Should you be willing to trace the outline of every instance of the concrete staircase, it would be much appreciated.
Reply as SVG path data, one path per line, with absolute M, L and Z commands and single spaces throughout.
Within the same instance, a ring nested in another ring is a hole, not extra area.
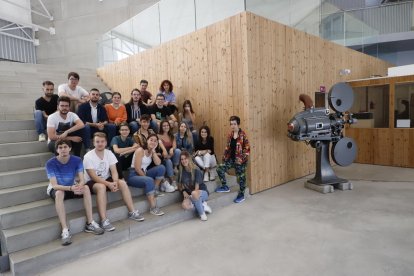
M 80 78 L 79 85 L 88 91 L 92 88 L 98 88 L 101 92 L 110 91 L 100 80 L 96 75 L 96 71 L 91 69 L 65 68 L 65 66 L 15 63 L 15 62 L 0 61 L 0 96 L 2 100 L 0 103 L 0 120 L 11 120 L 32 119 L 33 115 L 34 103 L 36 99 L 43 95 L 42 88 L 42 81 L 49 80 L 55 83 L 55 93 L 57 93 L 58 84 L 67 83 L 67 74 L 71 71 L 79 72 Z
M 82 199 L 66 200 L 65 205 L 68 215 L 68 221 L 73 238 L 73 244 L 64 248 L 60 243 L 60 226 L 52 200 L 46 194 L 46 188 L 48 184 L 44 167 L 45 162 L 52 156 L 47 150 L 46 143 L 38 142 L 32 118 L 33 103 L 41 94 L 41 82 L 45 79 L 53 80 L 56 84 L 65 81 L 68 70 L 64 70 L 44 65 L 26 65 L 0 62 L 0 94 L 13 93 L 9 102 L 1 101 L 0 128 L 0 240 L 1 246 L 0 271 L 7 271 L 9 267 L 13 275 L 33 275 L 59 265 L 79 258 L 185 220 L 194 219 L 195 215 L 193 211 L 183 211 L 180 205 L 181 197 L 178 192 L 167 194 L 163 197 L 158 198 L 158 204 L 166 214 L 161 217 L 150 215 L 148 205 L 142 189 L 131 188 L 135 205 L 145 216 L 145 222 L 136 222 L 127 219 L 127 212 L 119 193 L 108 195 L 108 216 L 116 227 L 115 231 L 100 236 L 84 233 L 85 218 Z M 238 191 L 233 176 L 229 181 L 232 191 L 225 194 L 217 194 L 213 192 L 216 187 L 215 181 L 206 184 L 211 192 L 209 203 L 214 212 L 220 207 L 231 204 Z M 107 90 L 94 75 L 94 83 L 92 79 L 93 73 L 89 72 L 91 78 L 90 87 L 97 87 L 103 91 Z M 74 70 L 80 74 L 82 82 L 87 74 L 87 70 Z M 12 93 L 7 84 L 21 86 Z M 14 105 L 14 109 L 3 110 L 3 106 Z M 98 221 L 97 211 L 94 204 L 94 219 Z M 94 195 L 92 203 L 96 203 Z M 22 88 L 27 92 L 21 93 Z

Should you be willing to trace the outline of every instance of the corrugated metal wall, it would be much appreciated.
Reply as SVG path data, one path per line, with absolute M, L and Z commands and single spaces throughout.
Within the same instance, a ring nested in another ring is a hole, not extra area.
M 27 63 L 36 63 L 36 54 L 35 47 L 33 42 L 27 41 L 1 34 L 0 33 L 0 59 L 22 62 Z M 16 36 L 27 38 L 27 35 L 23 31 L 19 29 L 11 30 L 6 32 Z M 11 23 L 0 19 L 0 28 Z M 31 28 L 25 28 L 26 33 L 30 36 L 34 35 Z

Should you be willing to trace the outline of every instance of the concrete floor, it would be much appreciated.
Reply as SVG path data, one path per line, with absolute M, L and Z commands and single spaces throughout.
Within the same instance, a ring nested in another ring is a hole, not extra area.
M 182 223 L 60 267 L 41 275 L 196 275 L 345 275 L 405 275 L 414 275 L 414 170 L 401 168 L 354 164 L 349 167 L 335 169 L 339 177 L 351 179 L 355 189 L 351 191 L 336 191 L 332 194 L 325 195 L 303 188 L 304 179 L 296 180 L 264 192 L 254 195 L 241 204 L 230 206 L 210 215 L 208 222 L 202 222 L 196 219 Z

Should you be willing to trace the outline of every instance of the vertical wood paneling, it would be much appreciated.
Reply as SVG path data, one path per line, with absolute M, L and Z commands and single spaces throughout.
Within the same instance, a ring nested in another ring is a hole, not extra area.
M 197 126 L 205 120 L 211 128 L 216 141 L 216 152 L 220 161 L 225 139 L 229 126 L 228 118 L 232 115 L 239 115 L 243 121 L 241 127 L 247 131 L 251 145 L 251 153 L 248 180 L 252 194 L 313 172 L 315 155 L 314 150 L 304 144 L 291 141 L 287 138 L 286 124 L 293 115 L 303 109 L 298 99 L 299 94 L 304 93 L 313 96 L 313 92 L 318 90 L 320 85 L 324 85 L 329 89 L 334 83 L 352 78 L 364 78 L 376 73 L 385 74 L 387 64 L 365 55 L 249 13 L 242 13 L 129 58 L 125 61 L 118 62 L 98 69 L 98 73 L 113 91 L 118 90 L 128 99 L 130 90 L 138 85 L 140 79 L 145 78 L 150 82 L 149 88 L 153 93 L 157 91 L 161 80 L 168 78 L 173 82 L 180 107 L 184 99 L 190 99 L 197 114 Z M 352 72 L 351 76 L 343 77 L 339 76 L 339 69 L 349 68 Z

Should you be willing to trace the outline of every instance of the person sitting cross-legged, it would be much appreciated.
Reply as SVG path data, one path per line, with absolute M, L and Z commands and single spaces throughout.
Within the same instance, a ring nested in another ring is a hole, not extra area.
M 138 221 L 143 221 L 144 217 L 134 207 L 130 191 L 125 181 L 119 178 L 116 166 L 117 160 L 114 154 L 109 150 L 105 149 L 107 144 L 106 139 L 106 134 L 102 132 L 96 132 L 93 137 L 94 149 L 85 154 L 84 159 L 84 167 L 86 171 L 85 177 L 86 183 L 89 187 L 91 191 L 97 195 L 97 206 L 99 215 L 101 219 L 101 227 L 106 231 L 112 231 L 116 229 L 110 222 L 106 215 L 107 202 L 107 191 L 114 192 L 120 191 L 124 202 L 128 210 L 128 218 Z
M 91 194 L 88 186 L 85 186 L 82 160 L 79 157 L 70 155 L 71 143 L 69 140 L 60 140 L 55 143 L 55 146 L 57 155 L 46 162 L 46 172 L 50 183 L 47 189 L 47 193 L 55 202 L 55 206 L 62 229 L 62 245 L 67 245 L 71 244 L 71 237 L 66 220 L 66 215 L 64 203 L 64 200 L 75 198 L 83 198 L 83 202 L 86 213 L 86 219 L 85 232 L 89 232 L 98 235 L 103 234 L 104 230 L 93 220 L 92 213 L 92 205 Z

